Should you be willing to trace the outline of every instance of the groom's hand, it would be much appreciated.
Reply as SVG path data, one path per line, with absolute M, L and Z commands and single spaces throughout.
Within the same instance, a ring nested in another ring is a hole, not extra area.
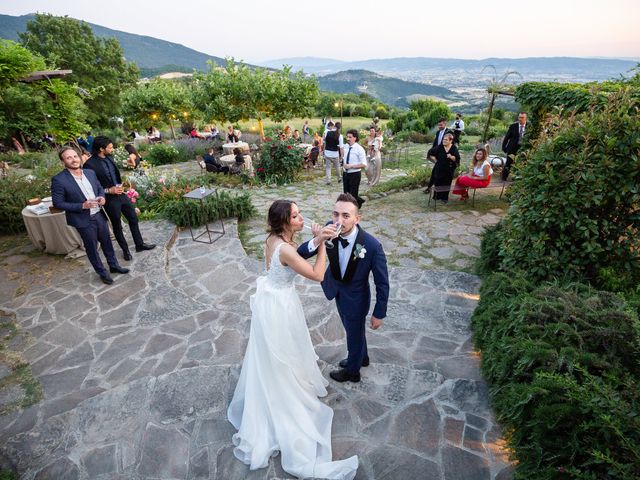
M 383 322 L 382 320 L 377 318 L 373 316 L 371 316 L 371 327 L 374 331 L 375 330 L 382 326 Z

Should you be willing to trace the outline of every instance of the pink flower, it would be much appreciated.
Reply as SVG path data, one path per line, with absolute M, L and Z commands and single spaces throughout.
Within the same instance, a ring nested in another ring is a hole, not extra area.
M 292 149 L 292 146 L 290 145 L 286 147 L 290 150 Z
M 130 200 L 132 203 L 136 203 L 137 199 L 139 196 L 138 192 L 132 188 L 127 191 L 127 195 Z

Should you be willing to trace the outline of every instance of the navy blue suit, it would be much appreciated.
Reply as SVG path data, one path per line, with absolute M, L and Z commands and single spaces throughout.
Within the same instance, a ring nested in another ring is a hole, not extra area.
M 106 217 L 102 208 L 98 213 L 91 215 L 89 209 L 84 209 L 83 204 L 87 199 L 77 182 L 69 171 L 66 169 L 52 178 L 51 189 L 53 206 L 65 212 L 67 224 L 76 228 L 82 238 L 87 256 L 95 270 L 101 277 L 109 277 L 97 251 L 97 245 L 99 241 L 110 267 L 117 267 L 118 263 L 116 259 L 108 228 Z M 96 197 L 104 197 L 105 193 L 94 172 L 86 169 L 83 173 L 91 184 Z
M 341 276 L 338 253 L 338 240 L 334 241 L 336 248 L 326 250 L 330 265 L 321 284 L 327 300 L 336 300 L 337 309 L 346 332 L 348 354 L 346 371 L 351 374 L 358 373 L 364 359 L 368 359 L 365 325 L 371 302 L 371 297 L 369 283 L 369 276 L 372 272 L 376 289 L 376 301 L 372 314 L 376 318 L 382 319 L 386 316 L 387 304 L 389 293 L 389 285 L 386 258 L 382 245 L 372 236 L 357 226 L 359 230 L 349 260 L 344 277 Z M 298 252 L 303 258 L 308 258 L 314 255 L 317 251 L 309 253 L 307 242 L 299 247 Z M 357 256 L 357 245 L 363 246 L 366 251 L 363 259 Z

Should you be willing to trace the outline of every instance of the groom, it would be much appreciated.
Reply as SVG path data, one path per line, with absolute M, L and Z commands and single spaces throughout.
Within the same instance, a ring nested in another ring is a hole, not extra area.
M 331 300 L 335 298 L 338 311 L 346 332 L 348 357 L 339 363 L 340 369 L 330 373 L 330 377 L 339 382 L 351 381 L 360 382 L 360 367 L 369 365 L 365 329 L 366 317 L 369 311 L 371 299 L 369 284 L 369 274 L 373 273 L 376 290 L 376 301 L 370 322 L 372 330 L 382 326 L 382 320 L 386 315 L 389 286 L 386 258 L 381 244 L 371 235 L 367 233 L 359 226 L 360 216 L 357 200 L 350 193 L 343 193 L 337 198 L 332 215 L 333 223 L 339 223 L 343 226 L 339 239 L 334 240 L 335 248 L 326 250 L 331 265 L 325 273 L 324 279 L 321 284 L 327 299 Z M 316 253 L 316 244 L 312 240 L 298 248 L 298 253 L 305 258 L 309 258 Z

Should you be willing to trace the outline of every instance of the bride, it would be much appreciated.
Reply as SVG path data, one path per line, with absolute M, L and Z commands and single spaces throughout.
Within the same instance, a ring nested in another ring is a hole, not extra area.
M 318 246 L 317 262 L 313 266 L 297 254 L 293 239 L 294 233 L 303 229 L 304 219 L 295 203 L 287 200 L 276 200 L 270 207 L 268 215 L 269 234 L 266 241 L 266 255 L 267 275 L 258 278 L 256 292 L 250 299 L 252 315 L 249 339 L 239 379 L 231 402 L 228 408 L 228 419 L 239 432 L 233 436 L 234 455 L 252 469 L 267 467 L 269 458 L 280 451 L 282 468 L 287 472 L 299 478 L 354 479 L 358 465 L 358 457 L 354 456 L 344 460 L 332 461 L 331 434 L 333 410 L 316 398 L 325 395 L 328 382 L 322 377 L 307 327 L 302 306 L 293 283 L 297 273 L 316 282 L 324 278 L 326 263 L 325 240 L 335 235 L 335 225 L 323 227 L 313 224 L 314 244 Z

